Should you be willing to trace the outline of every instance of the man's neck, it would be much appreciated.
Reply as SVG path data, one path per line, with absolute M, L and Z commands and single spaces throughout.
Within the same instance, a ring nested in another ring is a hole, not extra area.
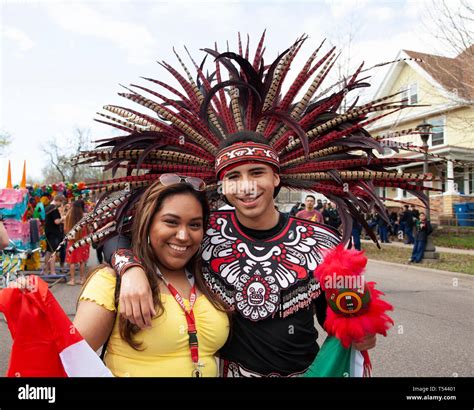
M 276 226 L 279 222 L 280 214 L 277 210 L 273 208 L 273 212 L 266 213 L 257 218 L 249 218 L 242 215 L 236 208 L 236 216 L 241 225 L 247 228 L 257 230 L 268 230 Z

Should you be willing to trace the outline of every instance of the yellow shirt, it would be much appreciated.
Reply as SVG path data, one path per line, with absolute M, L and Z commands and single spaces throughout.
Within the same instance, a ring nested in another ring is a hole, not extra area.
M 161 292 L 160 296 L 164 309 L 163 315 L 152 319 L 152 328 L 142 330 L 134 335 L 134 339 L 142 343 L 140 352 L 134 349 L 120 337 L 118 315 L 108 344 L 104 362 L 114 375 L 120 377 L 190 377 L 194 368 L 191 359 L 185 314 L 172 295 Z M 226 314 L 214 308 L 212 304 L 204 295 L 200 295 L 195 302 L 194 308 L 199 346 L 199 361 L 205 366 L 200 368 L 204 377 L 218 377 L 215 354 L 226 342 L 229 332 L 229 322 Z M 92 301 L 112 312 L 116 312 L 114 300 L 116 277 L 107 267 L 95 273 L 93 277 L 89 280 L 79 300 Z M 185 298 L 184 303 L 188 307 L 190 302 Z

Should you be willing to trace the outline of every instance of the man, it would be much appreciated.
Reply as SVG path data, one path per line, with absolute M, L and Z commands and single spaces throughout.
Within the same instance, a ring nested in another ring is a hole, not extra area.
M 305 199 L 305 209 L 306 210 L 300 211 L 296 214 L 296 217 L 319 223 L 323 223 L 323 217 L 321 213 L 317 210 L 314 208 L 315 204 L 315 197 L 312 195 L 307 195 Z
M 417 220 L 421 219 L 420 218 L 420 211 L 416 209 L 415 205 L 413 203 L 410 207 L 414 218 Z
M 321 199 L 317 199 L 317 201 L 316 210 L 321 212 L 321 211 L 324 207 L 323 203 Z
M 261 134 L 246 131 L 234 134 L 226 139 L 217 156 L 216 178 L 222 182 L 226 200 L 235 207 L 235 211 L 216 212 L 211 216 L 210 225 L 202 245 L 203 273 L 208 285 L 225 303 L 236 311 L 232 318 L 232 336 L 220 352 L 222 375 L 226 377 L 290 376 L 302 374 L 313 361 L 319 349 L 313 316 L 315 312 L 321 325 L 325 320 L 326 302 L 319 284 L 313 277 L 312 273 L 322 259 L 322 250 L 331 248 L 339 242 L 338 234 L 330 228 L 293 218 L 274 209 L 274 198 L 280 183 L 277 163 L 260 156 L 235 155 L 235 151 L 248 152 L 263 146 L 271 148 Z M 124 271 L 123 259 L 130 256 L 126 251 L 119 250 L 113 261 L 121 260 L 115 267 L 122 275 L 120 303 L 124 317 L 142 327 L 149 325 L 154 312 L 150 289 L 144 271 L 136 266 Z M 370 336 L 353 346 L 357 349 L 364 350 L 375 346 L 375 336 Z M 233 163 L 230 158 L 236 157 L 240 160 Z
M 47 249 L 45 255 L 45 263 L 44 272 L 45 274 L 49 273 L 56 275 L 55 258 L 52 254 L 56 249 L 60 243 L 63 237 L 61 226 L 64 222 L 65 217 L 61 215 L 60 208 L 65 204 L 66 200 L 63 195 L 58 194 L 45 209 L 45 233 L 47 245 Z

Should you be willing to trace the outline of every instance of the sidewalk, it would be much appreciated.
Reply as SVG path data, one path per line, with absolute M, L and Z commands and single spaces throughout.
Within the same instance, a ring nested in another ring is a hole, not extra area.
M 436 251 L 442 253 L 461 254 L 474 256 L 474 250 L 464 249 L 460 249 L 444 247 L 436 246 Z M 391 243 L 380 243 L 381 247 L 391 247 L 391 246 L 410 249 L 413 249 L 413 245 L 408 245 L 401 242 L 392 241 Z M 373 240 L 361 239 L 362 244 L 363 243 L 373 243 Z

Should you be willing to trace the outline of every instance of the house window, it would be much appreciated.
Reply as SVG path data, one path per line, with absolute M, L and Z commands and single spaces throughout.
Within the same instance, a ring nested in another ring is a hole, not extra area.
M 405 106 L 408 105 L 416 104 L 418 101 L 418 90 L 417 83 L 412 83 L 412 84 L 402 87 L 398 90 L 401 92 L 400 96 L 400 100 L 402 100 L 401 104 Z
M 417 103 L 418 101 L 418 90 L 417 83 L 414 83 L 409 86 L 409 104 L 412 105 Z
M 302 197 L 300 191 L 289 191 L 290 199 L 289 197 L 289 202 L 292 203 L 301 202 Z
M 464 168 L 456 168 L 455 166 L 454 171 L 454 177 L 455 191 L 459 192 L 461 194 L 466 194 L 466 193 L 464 189 Z
M 469 175 L 469 181 L 470 193 L 473 194 L 474 194 L 474 168 L 473 166 L 470 170 Z
M 400 95 L 401 105 L 405 106 L 409 104 L 409 91 L 406 86 L 399 89 L 401 90 L 398 90 L 402 93 Z
M 436 118 L 434 119 L 430 119 L 429 122 L 432 126 L 431 131 L 431 146 L 434 146 L 444 144 L 444 118 Z

